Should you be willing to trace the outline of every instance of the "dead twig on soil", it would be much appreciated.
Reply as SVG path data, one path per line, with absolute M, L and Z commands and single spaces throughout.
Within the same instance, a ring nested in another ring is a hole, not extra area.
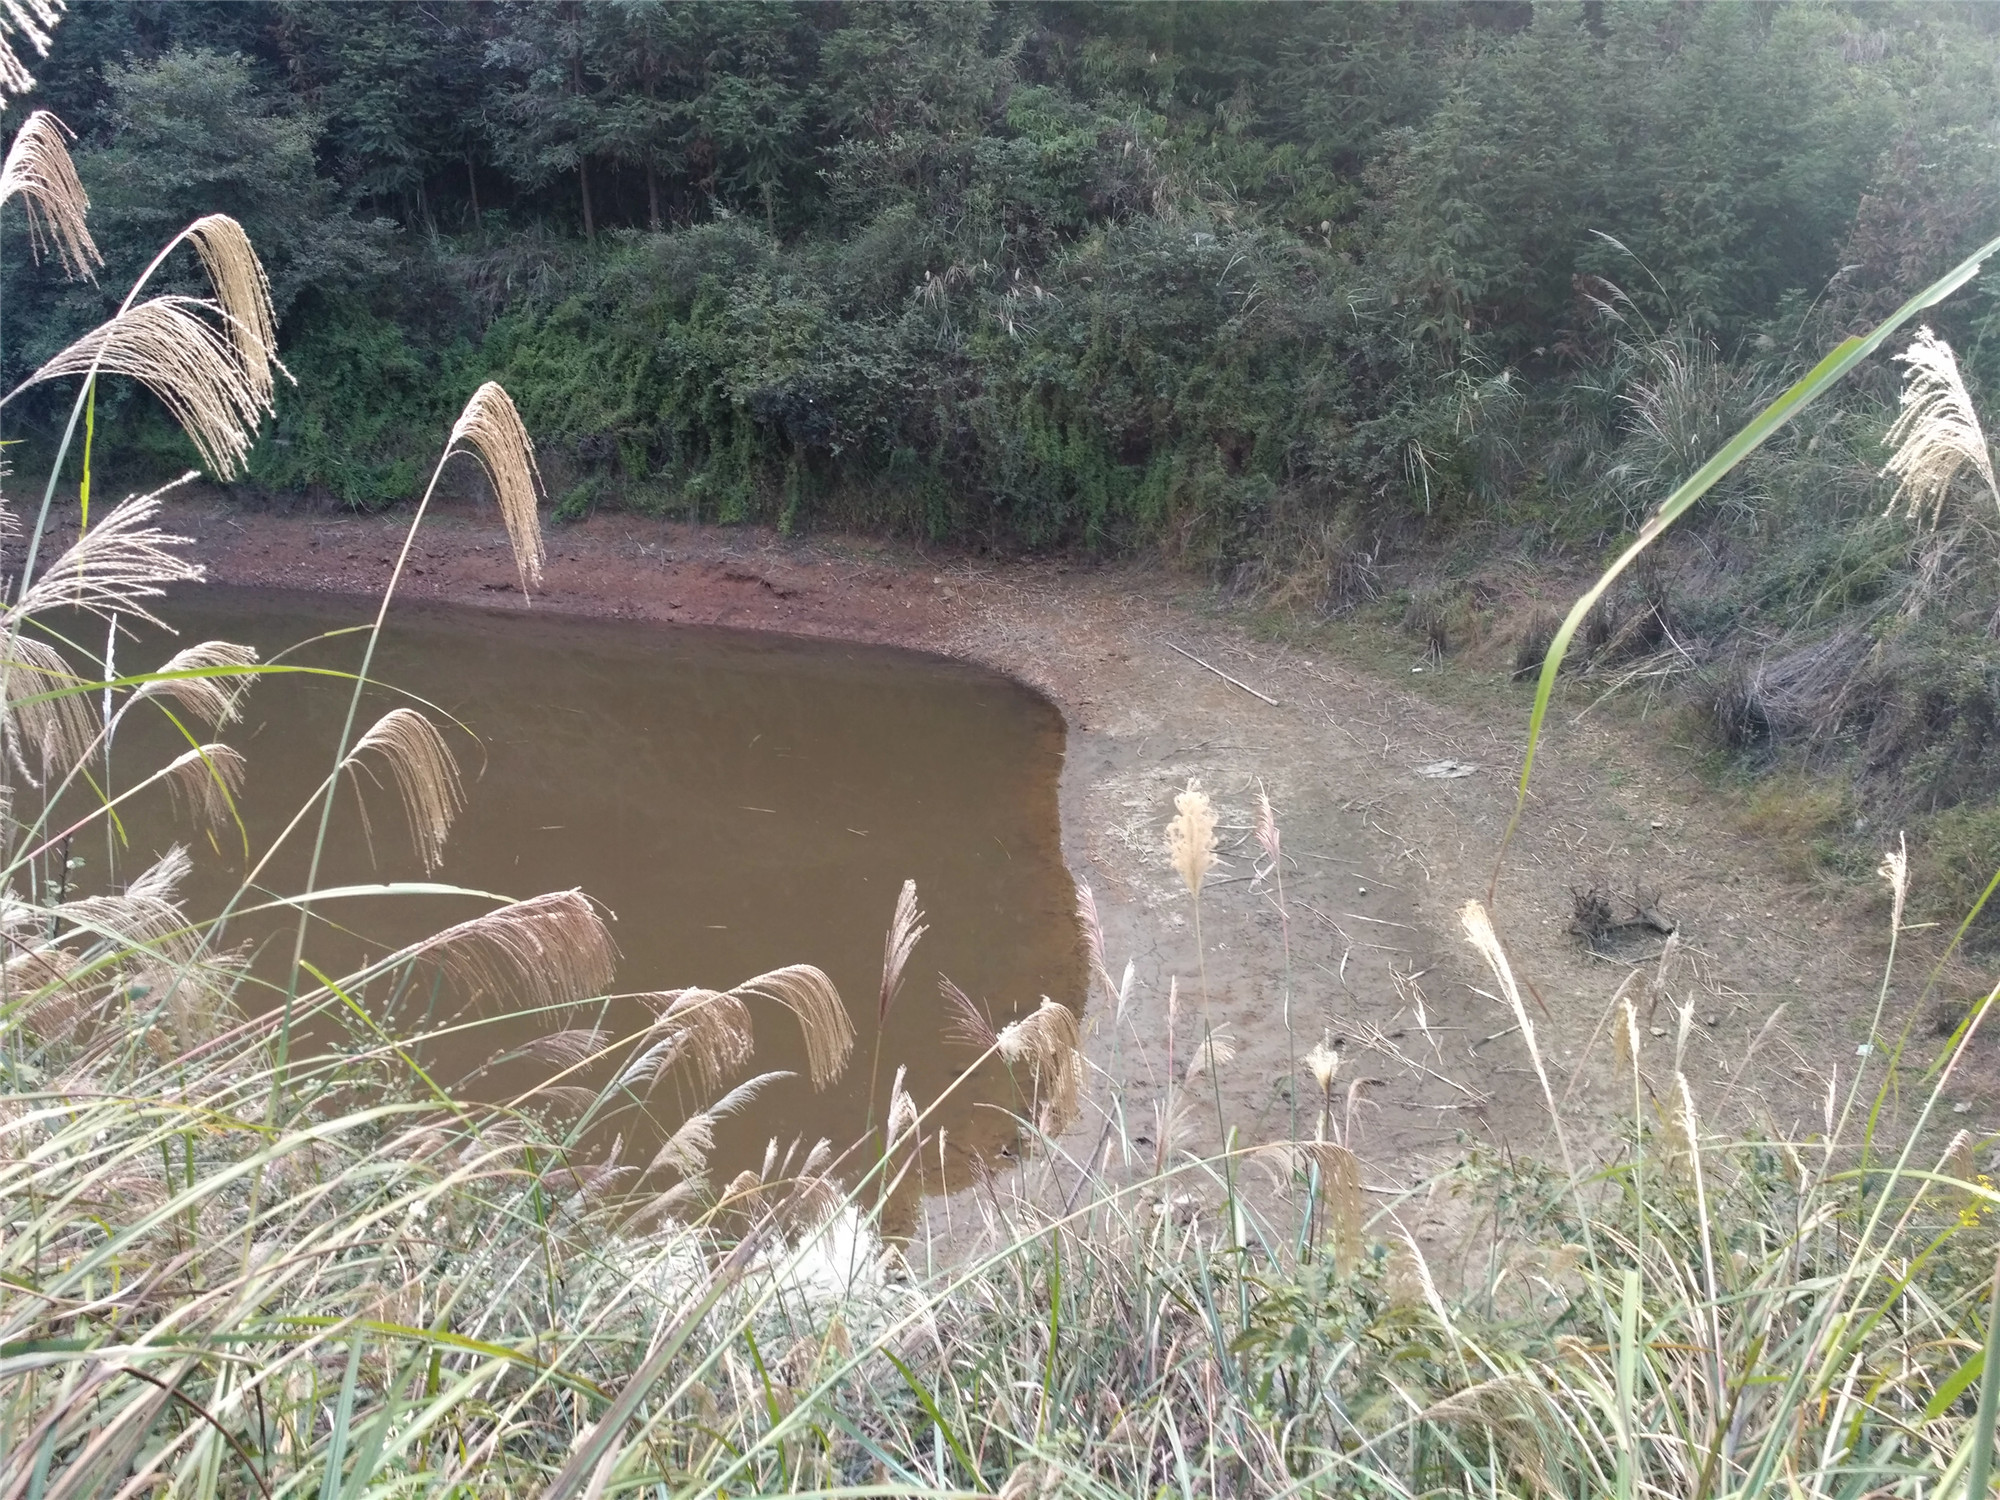
M 1228 683 L 1273 707 L 1280 706 L 1276 700 L 1169 641 L 1169 647 L 1184 657 L 1218 676 Z

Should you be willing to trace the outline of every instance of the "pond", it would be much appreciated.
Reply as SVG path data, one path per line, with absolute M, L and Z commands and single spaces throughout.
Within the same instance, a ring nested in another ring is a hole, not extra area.
M 899 1065 L 920 1105 L 942 1091 L 975 1054 L 950 1038 L 939 974 L 985 1003 L 996 1025 L 1032 1009 L 1043 993 L 1077 1005 L 1085 983 L 1070 879 L 1062 859 L 1057 797 L 1065 728 L 1055 707 L 1019 683 L 990 671 L 921 653 L 768 635 L 404 604 L 392 611 L 373 675 L 401 693 L 370 690 L 363 725 L 409 694 L 429 703 L 464 771 L 466 801 L 435 879 L 516 897 L 579 886 L 613 915 L 620 992 L 731 985 L 787 963 L 815 963 L 836 982 L 859 1036 L 843 1078 L 815 1094 L 795 1023 L 775 1006 L 756 1011 L 756 1071 L 797 1070 L 718 1129 L 713 1181 L 761 1160 L 766 1140 L 827 1137 L 842 1148 L 864 1132 L 884 934 L 904 879 L 913 879 L 929 923 L 883 1035 L 875 1120 Z M 262 680 L 225 736 L 249 758 L 241 800 L 254 859 L 325 777 L 349 695 L 347 682 L 300 675 Z M 371 618 L 366 599 L 210 587 L 173 599 L 163 612 L 186 643 L 212 638 L 241 642 L 289 662 L 354 669 L 362 636 L 313 639 Z M 490 1063 L 545 1030 L 598 1024 L 618 1034 L 638 1029 L 652 1013 L 629 999 L 588 1015 L 512 1017 L 433 1044 L 425 1062 L 478 1098 L 512 1098 L 547 1063 Z M 320 886 L 423 878 L 394 789 L 364 785 L 365 821 L 349 788 L 338 802 Z M 339 961 L 381 952 L 481 909 L 454 897 L 346 902 L 314 947 Z M 932 1122 L 946 1129 L 948 1187 L 970 1181 L 969 1152 L 989 1156 L 1014 1136 L 1005 1072 L 990 1069 Z M 194 911 L 214 912 L 245 874 L 241 840 L 195 834 Z M 625 1161 L 643 1161 L 697 1099 L 675 1079 L 661 1082 L 650 1120 L 624 1117 Z M 132 774 L 177 747 L 160 723 L 120 735 L 115 759 Z M 134 853 L 192 835 L 160 810 L 134 827 Z M 310 829 L 261 882 L 287 892 L 302 886 Z M 169 647 L 121 645 L 121 668 L 163 660 Z M 234 938 L 272 937 L 248 924 Z

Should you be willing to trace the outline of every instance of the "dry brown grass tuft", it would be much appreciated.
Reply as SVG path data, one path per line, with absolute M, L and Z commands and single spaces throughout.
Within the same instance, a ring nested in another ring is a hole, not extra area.
M 22 201 L 33 251 L 38 261 L 45 246 L 52 247 L 68 276 L 87 278 L 104 262 L 87 228 L 88 198 L 78 178 L 66 144 L 74 136 L 50 111 L 36 110 L 24 123 L 0 168 L 0 204 L 18 196 Z
M 401 706 L 388 712 L 359 739 L 346 764 L 356 775 L 367 766 L 363 756 L 378 756 L 400 794 L 417 852 L 427 872 L 439 865 L 454 819 L 464 800 L 457 765 L 441 734 L 421 712 Z
M 543 487 L 530 439 L 510 397 L 497 382 L 486 382 L 475 392 L 455 425 L 446 448 L 447 459 L 453 452 L 468 452 L 480 462 L 493 486 L 519 571 L 524 595 L 540 584 L 545 558 L 537 510 Z
M 807 1048 L 809 1077 L 814 1090 L 823 1089 L 840 1075 L 851 1053 L 856 1037 L 845 1005 L 827 974 L 812 965 L 790 965 L 758 976 L 735 987 L 730 993 L 738 998 L 759 997 L 771 999 L 791 1010 L 798 1020 Z

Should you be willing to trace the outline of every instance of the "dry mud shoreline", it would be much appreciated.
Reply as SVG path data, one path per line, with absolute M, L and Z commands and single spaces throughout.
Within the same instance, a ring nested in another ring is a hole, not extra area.
M 930 649 L 996 667 L 1046 692 L 1069 723 L 1061 802 L 1070 869 L 1096 893 L 1111 973 L 1136 965 L 1122 1027 L 1099 994 L 1086 1007 L 1092 1060 L 1122 1078 L 1128 1133 L 1148 1139 L 1167 1066 L 1169 981 L 1179 980 L 1178 1068 L 1200 1033 L 1204 973 L 1210 1020 L 1238 1049 L 1220 1073 L 1221 1115 L 1244 1141 L 1281 1135 L 1292 1125 L 1293 1053 L 1327 1036 L 1342 1046 L 1341 1107 L 1354 1080 L 1353 1131 L 1372 1178 L 1402 1182 L 1461 1153 L 1468 1136 L 1507 1150 L 1540 1148 L 1547 1112 L 1515 1021 L 1459 932 L 1459 909 L 1485 893 L 1520 759 L 1527 695 L 1467 694 L 1454 703 L 1410 691 L 1415 652 L 1367 662 L 1270 645 L 1176 597 L 1185 584 L 1145 570 L 932 557 L 892 544 L 695 528 L 625 515 L 552 529 L 546 585 L 531 607 L 600 617 L 774 630 Z M 1579 1109 L 1630 1107 L 1630 1081 L 1613 1085 L 1603 1016 L 1616 985 L 1662 946 L 1650 928 L 1630 928 L 1609 957 L 1592 953 L 1570 933 L 1578 887 L 1642 891 L 1680 927 L 1679 951 L 1648 1019 L 1650 1068 L 1670 1079 L 1675 1056 L 1710 1109 L 1768 1115 L 1779 1128 L 1807 1129 L 1831 1070 L 1851 1061 L 1874 1001 L 1884 934 L 1863 899 L 1786 880 L 1773 850 L 1740 834 L 1703 784 L 1622 724 L 1554 715 L 1531 806 L 1499 884 L 1494 920 L 1540 1005 L 1529 1007 L 1556 1087 Z M 408 518 L 250 512 L 209 497 L 173 503 L 166 523 L 190 536 L 216 582 L 374 594 L 385 584 Z M 523 609 L 504 533 L 490 511 L 445 508 L 428 522 L 413 551 L 406 596 Z M 1217 799 L 1226 862 L 1204 894 L 1198 953 L 1191 903 L 1164 861 L 1163 832 L 1175 792 L 1194 777 Z M 1283 829 L 1285 921 L 1250 829 L 1258 788 L 1267 789 Z M 1990 1128 L 1988 1083 L 1968 1079 L 1959 1124 Z M 1191 1146 L 1215 1142 L 1216 1110 L 1193 1111 Z M 1084 1156 L 1102 1139 L 1102 1117 L 1078 1125 L 1072 1147 Z M 1316 1103 L 1308 1080 L 1296 1106 L 1308 1134 Z M 1292 1033 L 1283 1024 L 1288 937 Z

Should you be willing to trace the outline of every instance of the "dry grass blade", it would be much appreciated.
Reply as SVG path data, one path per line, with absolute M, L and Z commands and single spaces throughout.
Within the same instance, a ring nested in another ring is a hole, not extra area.
M 11 40 L 11 35 L 18 31 L 34 49 L 38 56 L 47 56 L 50 39 L 49 34 L 60 18 L 63 7 L 62 0 L 5 0 L 4 6 L 0 6 L 0 107 L 4 107 L 6 93 L 24 93 L 35 87 L 35 81 L 22 62 Z
M 841 1074 L 854 1045 L 855 1035 L 847 1010 L 830 978 L 822 971 L 810 965 L 791 965 L 756 977 L 736 987 L 729 993 L 740 998 L 759 997 L 773 1000 L 791 1010 L 799 1022 L 808 1052 L 808 1074 L 814 1090 L 823 1089 Z
M 177 550 L 188 545 L 188 539 L 146 525 L 159 511 L 159 498 L 169 487 L 123 501 L 34 580 L 23 595 L 4 615 L 5 624 L 17 632 L 22 621 L 54 609 L 73 608 L 104 616 L 122 612 L 159 624 L 143 603 L 161 596 L 169 585 L 200 580 L 205 572 Z
M 248 668 L 259 660 L 255 648 L 221 641 L 211 641 L 195 644 L 175 654 L 158 669 L 160 676 L 139 686 L 133 699 L 166 698 L 208 723 L 218 725 L 233 721 L 238 715 L 243 685 L 236 679 L 199 676 L 176 676 L 171 674 L 197 673 L 216 668 Z
M 445 454 L 466 451 L 479 460 L 492 483 L 519 571 L 524 594 L 540 585 L 545 558 L 538 513 L 542 484 L 529 436 L 510 397 L 498 383 L 486 382 L 474 393 L 453 429 Z
M 235 219 L 221 213 L 199 219 L 182 233 L 202 261 L 244 375 L 267 411 L 276 390 L 272 372 L 285 369 L 278 359 L 276 322 L 267 275 L 246 233 Z
M 85 695 L 79 690 L 85 681 L 72 672 L 59 652 L 47 643 L 14 633 L 0 649 L 0 686 L 6 696 L 5 730 L 9 755 L 30 781 L 36 779 L 26 766 L 24 752 L 31 751 L 40 759 L 43 774 L 64 774 L 86 756 L 97 735 L 97 724 Z
M 163 769 L 162 775 L 177 803 L 183 803 L 200 824 L 216 828 L 226 827 L 235 816 L 234 802 L 241 786 L 246 765 L 244 757 L 229 744 L 210 743 L 187 750 Z
M 1952 483 L 1966 469 L 1974 470 L 1998 505 L 2000 494 L 1988 446 L 1950 346 L 1923 325 L 1909 348 L 1896 359 L 1907 367 L 1900 414 L 1885 436 L 1885 443 L 1895 449 L 1883 472 L 1900 482 L 1889 509 L 1902 506 L 1913 519 L 1937 521 Z
M 1191 895 L 1198 897 L 1205 876 L 1217 863 L 1215 831 L 1217 816 L 1210 800 L 1196 779 L 1191 779 L 1183 792 L 1175 795 L 1176 815 L 1168 824 L 1167 845 L 1171 863 L 1181 876 Z
M 38 260 L 45 246 L 52 246 L 70 278 L 90 277 L 94 267 L 104 263 L 87 227 L 88 198 L 78 178 L 66 144 L 74 136 L 54 114 L 38 109 L 24 123 L 0 168 L 0 205 L 17 196 L 22 199 L 33 251 Z
M 458 766 L 441 734 L 422 713 L 403 706 L 389 711 L 358 740 L 347 764 L 358 773 L 366 756 L 379 757 L 400 795 L 419 856 L 427 872 L 440 864 L 453 821 L 463 802 Z
M 164 295 L 140 303 L 88 333 L 42 365 L 14 394 L 35 384 L 75 375 L 116 374 L 139 380 L 159 398 L 196 447 L 204 466 L 216 479 L 233 479 L 242 471 L 259 423 L 273 410 L 268 372 L 255 379 L 242 363 L 236 344 L 217 330 L 210 317 L 228 322 L 227 310 L 208 300 Z
M 878 1025 L 885 1020 L 900 987 L 904 968 L 916 944 L 928 929 L 923 924 L 923 914 L 917 905 L 915 880 L 906 880 L 903 885 L 885 938 L 882 974 L 878 1003 Z
M 602 918 L 580 890 L 545 894 L 510 904 L 447 928 L 401 951 L 397 960 L 435 960 L 449 978 L 469 992 L 514 995 L 534 1006 L 570 1005 L 604 991 L 614 974 L 615 950 Z

